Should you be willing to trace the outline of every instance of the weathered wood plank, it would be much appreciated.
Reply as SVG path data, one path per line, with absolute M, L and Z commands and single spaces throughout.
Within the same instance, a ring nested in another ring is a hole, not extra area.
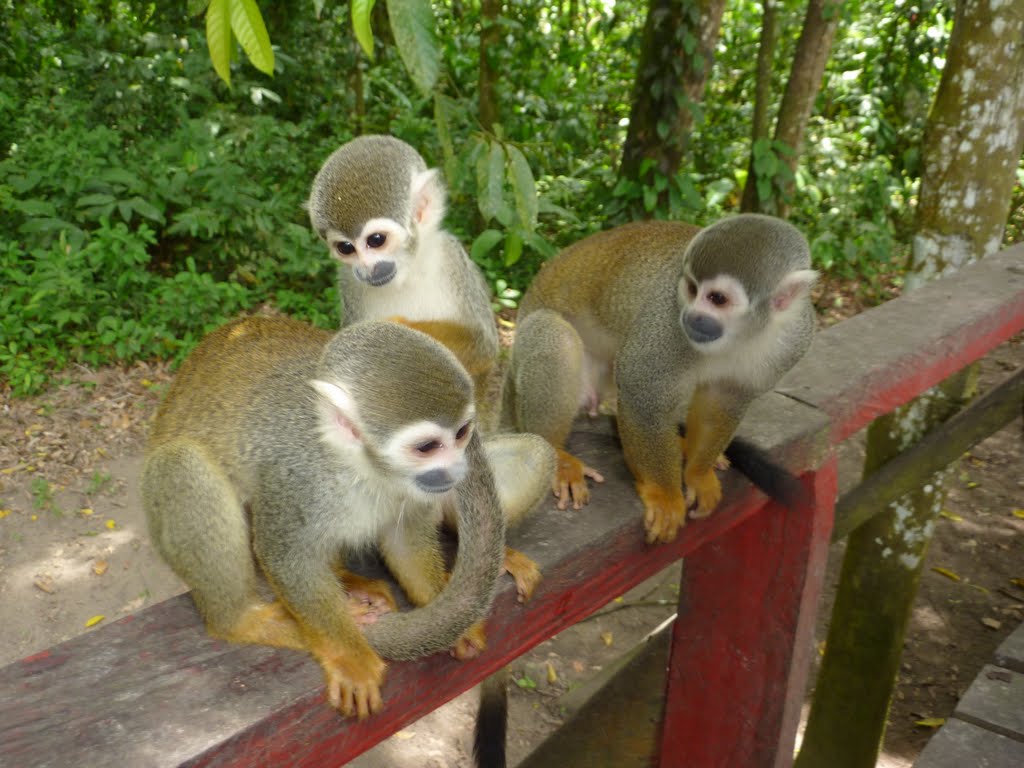
M 930 740 L 914 764 L 915 768 L 1017 768 L 1024 765 L 1024 744 L 980 727 L 960 720 L 951 719 Z
M 207 637 L 187 596 L 174 599 L 0 670 L 0 764 L 23 768 L 77 764 L 93 766 L 317 766 L 341 764 L 475 684 L 543 640 L 584 617 L 670 563 L 755 514 L 765 499 L 734 473 L 726 476 L 724 505 L 711 518 L 689 524 L 673 544 L 650 547 L 643 542 L 642 511 L 615 440 L 607 434 L 607 423 L 598 421 L 574 436 L 570 447 L 606 474 L 606 483 L 595 490 L 592 505 L 581 511 L 544 510 L 533 517 L 511 543 L 539 561 L 546 577 L 528 606 L 520 606 L 508 579 L 488 623 L 489 649 L 479 660 L 463 664 L 441 654 L 418 662 L 391 665 L 384 690 L 385 709 L 362 723 L 344 721 L 325 705 L 320 669 L 304 654 L 252 646 L 231 646 Z M 808 462 L 823 443 L 825 419 L 806 406 L 779 396 L 764 425 L 747 424 L 747 433 L 788 462 Z
M 972 683 L 955 708 L 954 716 L 961 719 L 1018 741 L 1024 741 L 1024 675 L 1009 669 L 992 665 L 986 665 Z
M 662 768 L 692 766 L 707 768 L 789 766 L 802 705 L 813 638 L 814 615 L 824 575 L 836 487 L 835 459 L 804 480 L 814 501 L 813 509 L 793 515 L 772 502 L 762 512 L 696 551 L 684 562 L 679 614 L 674 627 L 659 764 Z
M 1024 673 L 1024 623 L 1023 623 L 1003 641 L 997 649 L 994 658 L 994 663 L 999 666 L 1008 668 L 1020 673 Z
M 1018 245 L 966 267 L 947 279 L 932 281 L 910 293 L 819 332 L 808 355 L 782 380 L 776 390 L 822 409 L 832 420 L 831 443 L 838 443 L 883 414 L 906 402 L 976 359 L 1024 327 L 1024 245 Z

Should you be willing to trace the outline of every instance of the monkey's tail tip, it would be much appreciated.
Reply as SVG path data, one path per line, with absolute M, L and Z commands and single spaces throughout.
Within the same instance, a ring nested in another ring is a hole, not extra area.
M 734 438 L 726 450 L 725 455 L 732 465 L 743 474 L 757 487 L 771 498 L 792 509 L 797 509 L 810 504 L 811 500 L 810 494 L 798 478 L 772 460 L 766 452 L 744 439 Z
M 474 736 L 473 754 L 477 768 L 506 768 L 507 693 L 508 667 L 487 678 L 481 685 L 479 706 Z

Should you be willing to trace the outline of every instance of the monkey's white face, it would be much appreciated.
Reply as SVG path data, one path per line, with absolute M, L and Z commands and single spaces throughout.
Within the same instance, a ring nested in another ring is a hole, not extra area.
M 356 278 L 372 287 L 379 287 L 390 283 L 396 276 L 402 260 L 406 255 L 408 243 L 411 237 L 410 231 L 393 219 L 381 217 L 369 220 L 355 237 L 333 229 L 328 229 L 325 236 L 332 255 L 343 263 L 351 267 Z
M 465 476 L 468 470 L 468 462 L 465 454 L 473 429 L 471 410 L 457 428 L 447 428 L 430 421 L 422 421 L 397 431 L 383 449 L 384 456 L 399 474 L 408 480 L 415 491 L 431 495 L 444 493 L 455 487 Z
M 694 346 L 705 352 L 713 352 L 724 348 L 737 336 L 750 307 L 750 301 L 743 286 L 736 278 L 724 274 L 700 281 L 687 271 L 680 280 L 677 287 L 677 295 L 680 312 L 679 322 L 683 331 Z

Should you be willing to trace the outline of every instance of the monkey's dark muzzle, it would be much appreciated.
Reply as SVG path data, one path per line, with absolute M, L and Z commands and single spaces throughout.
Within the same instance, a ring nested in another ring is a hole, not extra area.
M 722 326 L 716 319 L 704 314 L 683 312 L 680 319 L 681 326 L 691 341 L 697 344 L 707 343 L 718 340 L 722 334 Z
M 368 274 L 361 268 L 357 267 L 354 271 L 355 276 L 362 281 L 373 287 L 379 287 L 388 283 L 394 278 L 397 273 L 397 269 L 395 263 L 391 261 L 381 261 L 376 263 Z

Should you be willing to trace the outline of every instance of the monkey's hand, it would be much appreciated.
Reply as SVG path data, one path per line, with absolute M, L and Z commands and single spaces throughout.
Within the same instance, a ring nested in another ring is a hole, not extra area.
M 675 539 L 679 529 L 685 524 L 686 506 L 681 489 L 667 489 L 659 485 L 641 480 L 637 482 L 637 491 L 645 507 L 644 523 L 647 534 L 646 539 L 647 543 L 661 542 L 666 543 Z
M 588 466 L 572 455 L 561 449 L 556 449 L 557 457 L 556 473 L 552 485 L 553 494 L 558 498 L 557 508 L 562 510 L 566 509 L 571 500 L 573 509 L 579 509 L 589 502 L 589 489 L 585 478 L 589 478 L 599 483 L 604 481 L 603 476 L 596 470 Z
M 485 635 L 484 622 L 482 621 L 475 624 L 466 631 L 459 639 L 451 650 L 451 655 L 460 660 L 467 660 L 477 657 L 486 647 L 486 639 Z
M 397 611 L 398 607 L 388 583 L 381 580 L 370 579 L 349 571 L 343 567 L 336 567 L 336 572 L 343 584 L 347 595 L 347 610 L 358 625 L 373 624 L 380 616 L 393 611 Z
M 325 675 L 328 701 L 345 716 L 355 716 L 362 719 L 380 710 L 383 704 L 380 692 L 386 666 L 383 660 L 369 648 L 350 650 L 341 643 L 324 643 L 320 648 L 313 647 L 312 652 L 323 668 Z M 323 646 L 334 646 L 329 650 Z
M 720 482 L 713 468 L 702 470 L 697 470 L 687 466 L 684 470 L 684 482 L 686 486 L 686 502 L 688 508 L 692 508 L 691 515 L 697 519 L 707 517 L 720 502 L 722 495 Z
M 536 563 L 522 552 L 506 547 L 503 569 L 512 576 L 516 583 L 519 603 L 524 603 L 529 600 L 540 581 L 542 577 L 540 569 Z

